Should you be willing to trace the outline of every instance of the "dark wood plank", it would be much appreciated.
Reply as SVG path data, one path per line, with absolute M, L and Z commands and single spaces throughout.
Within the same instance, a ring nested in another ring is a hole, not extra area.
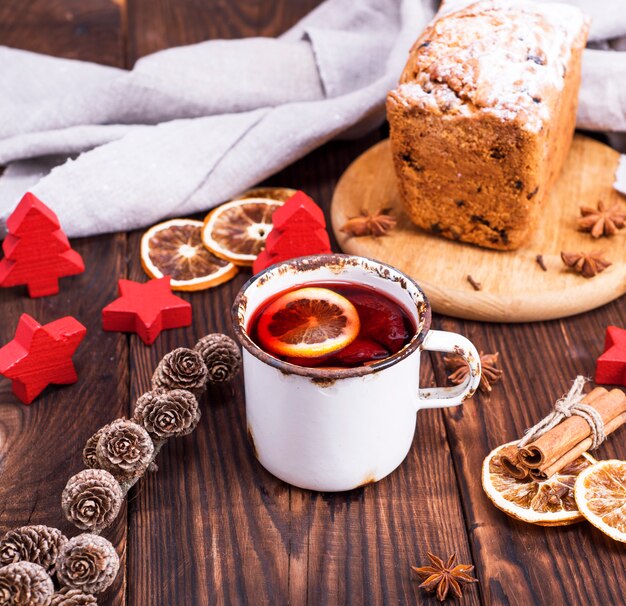
M 189 0 L 128 0 L 129 61 L 131 64 L 140 57 L 169 47 L 200 42 L 211 39 L 227 39 L 256 36 L 276 36 L 295 24 L 300 18 L 319 4 L 321 0 L 273 0 L 269 2 L 260 2 L 256 0 L 239 0 L 235 2 L 229 2 Z
M 41 53 L 120 67 L 123 66 L 122 18 L 119 6 L 113 0 L 90 0 L 86 2 L 82 0 L 3 0 L 0 4 L 0 44 Z
M 231 393 L 227 388 L 210 391 L 202 422 L 193 434 L 166 447 L 160 456 L 161 472 L 143 482 L 129 512 L 130 535 L 129 548 L 129 605 L 167 604 L 176 599 L 184 603 L 255 604 L 386 604 L 414 602 L 421 593 L 410 571 L 410 565 L 425 561 L 428 550 L 447 555 L 456 551 L 464 562 L 471 558 L 448 444 L 440 411 L 424 411 L 418 414 L 418 431 L 409 458 L 396 473 L 374 486 L 348 493 L 327 495 L 291 488 L 265 472 L 255 460 L 247 443 L 242 384 L 240 377 Z M 194 306 L 193 327 L 164 333 L 151 349 L 131 338 L 131 388 L 133 400 L 148 387 L 148 378 L 161 356 L 175 346 L 192 344 L 204 333 L 217 330 L 230 333 L 229 308 L 236 292 L 247 276 L 244 272 L 231 282 L 211 291 L 184 295 Z M 359 142 L 335 143 L 326 146 L 272 178 L 268 184 L 302 187 L 328 210 L 334 184 L 349 162 L 381 136 L 375 133 Z M 140 232 L 130 237 L 131 277 L 143 280 L 138 260 Z M 469 590 L 466 603 L 478 604 L 478 590 L 474 587 Z M 425 381 L 430 381 L 428 357 L 424 357 Z
M 73 245 L 84 258 L 86 271 L 79 276 L 62 279 L 60 294 L 31 301 L 22 288 L 0 290 L 0 344 L 12 339 L 19 315 L 26 311 L 43 324 L 67 315 L 74 316 L 87 327 L 88 331 L 74 358 L 79 378 L 78 383 L 70 386 L 50 387 L 30 406 L 25 406 L 10 392 L 10 381 L 0 380 L 0 536 L 13 527 L 37 523 L 58 527 L 71 537 L 79 533 L 63 516 L 60 501 L 61 493 L 69 477 L 83 468 L 82 449 L 87 439 L 102 425 L 128 413 L 128 350 L 125 336 L 115 333 L 104 333 L 101 328 L 100 311 L 116 294 L 115 277 L 124 274 L 125 234 L 72 241 Z M 124 572 L 126 524 L 123 514 L 104 535 L 115 544 L 121 557 Z M 102 604 L 123 604 L 125 577 L 122 571 L 114 585 L 103 597 Z
M 168 603 L 211 604 L 273 603 L 272 590 L 287 594 L 288 557 L 278 549 L 287 541 L 287 525 L 283 514 L 289 508 L 289 491 L 285 485 L 268 486 L 267 474 L 256 465 L 247 444 L 242 385 L 240 379 L 233 386 L 211 389 L 202 401 L 203 417 L 194 434 L 179 440 L 171 440 L 159 457 L 160 472 L 144 480 L 135 499 L 131 497 L 129 559 L 129 573 L 134 580 L 129 587 L 129 603 L 144 606 Z M 234 289 L 242 284 L 247 276 L 241 275 L 234 281 L 209 293 L 184 295 L 193 304 L 194 318 L 193 327 L 168 332 L 160 337 L 152 348 L 147 348 L 133 337 L 131 348 L 131 392 L 134 399 L 148 388 L 148 379 L 161 356 L 176 346 L 192 346 L 198 338 L 209 332 L 231 332 L 228 313 Z M 133 264 L 132 276 L 143 280 L 140 268 Z M 132 251 L 138 247 L 138 234 L 131 237 Z M 258 581 L 263 578 L 273 579 L 270 585 Z
M 191 436 L 170 445 L 161 453 L 161 472 L 143 482 L 129 512 L 130 537 L 129 546 L 129 604 L 143 605 L 168 603 L 271 604 L 412 603 L 421 593 L 410 573 L 410 565 L 425 561 L 427 550 L 445 554 L 456 551 L 465 562 L 471 558 L 440 411 L 421 412 L 415 446 L 400 471 L 375 486 L 345 494 L 323 495 L 288 487 L 260 468 L 247 443 L 241 377 L 231 393 L 226 389 L 211 391 L 200 426 Z M 128 5 L 131 63 L 139 56 L 173 45 L 197 42 L 209 38 L 275 34 L 291 25 L 316 2 L 229 3 L 149 2 L 133 0 Z M 207 331 L 231 331 L 228 310 L 236 292 L 247 276 L 241 275 L 232 282 L 209 292 L 185 295 L 194 305 L 194 324 L 190 329 L 167 332 L 150 350 L 132 338 L 131 355 L 131 391 L 133 400 L 148 386 L 148 378 L 161 356 L 176 345 L 190 345 Z M 272 178 L 270 184 L 303 188 L 327 209 L 336 180 L 355 157 L 381 137 L 377 134 L 356 143 L 336 143 L 326 146 Z M 140 280 L 142 275 L 137 258 L 140 233 L 130 237 L 131 275 Z M 478 604 L 478 591 L 474 587 L 468 592 L 467 603 Z M 425 357 L 425 379 L 430 370 Z
M 447 556 L 455 551 L 463 562 L 472 563 L 452 461 L 440 410 L 423 410 L 418 413 L 416 434 L 411 451 L 400 468 L 377 484 L 348 493 L 322 494 L 291 488 L 291 514 L 293 527 L 306 526 L 306 552 L 299 542 L 304 536 L 292 538 L 299 550 L 290 555 L 290 603 L 329 604 L 397 604 L 412 603 L 424 596 L 410 570 L 410 566 L 427 562 L 427 551 Z M 337 142 L 324 146 L 270 179 L 269 184 L 299 187 L 310 193 L 328 214 L 333 191 L 337 181 L 351 161 L 387 134 L 384 128 L 354 143 Z M 429 356 L 422 356 L 422 385 L 434 384 Z M 470 604 L 480 603 L 476 586 L 467 591 L 466 601 Z M 339 250 L 336 241 L 332 237 L 333 250 Z
M 82 449 L 85 442 L 99 427 L 115 418 L 128 415 L 128 344 L 125 335 L 102 332 L 100 310 L 117 295 L 116 279 L 125 275 L 126 235 L 118 234 L 73 241 L 73 245 L 83 256 L 87 270 L 79 276 L 62 279 L 60 295 L 34 300 L 29 299 L 22 288 L 0 290 L 0 344 L 11 339 L 20 314 L 27 311 L 42 323 L 70 314 L 87 326 L 88 332 L 75 357 L 80 382 L 72 386 L 48 388 L 30 407 L 25 407 L 11 394 L 9 381 L 0 380 L 0 534 L 11 528 L 31 523 L 42 523 L 58 527 L 71 536 L 79 533 L 63 516 L 60 505 L 60 495 L 68 478 L 83 468 Z M 4 0 L 0 5 L 0 44 L 48 54 L 123 67 L 123 53 L 120 8 L 109 0 Z M 125 604 L 126 512 L 103 534 L 115 544 L 122 559 L 122 570 L 115 583 L 100 599 L 100 604 Z
M 505 376 L 489 398 L 479 395 L 460 409 L 446 410 L 445 419 L 462 495 L 463 506 L 481 588 L 486 604 L 618 604 L 624 601 L 623 587 L 626 582 L 623 548 L 585 522 L 570 527 L 544 528 L 513 520 L 492 506 L 482 491 L 480 473 L 483 458 L 496 446 L 521 436 L 524 430 L 547 414 L 556 399 L 568 389 L 577 374 L 593 376 L 596 358 L 602 351 L 605 327 L 610 324 L 623 325 L 626 314 L 626 297 L 592 312 L 559 321 L 517 325 L 483 324 L 440 317 L 435 319 L 438 327 L 463 333 L 484 351 L 500 351 Z M 624 435 L 622 429 L 597 450 L 597 458 L 626 458 Z M 438 358 L 435 362 L 440 381 L 446 376 Z
M 129 573 L 133 580 L 129 587 L 129 603 L 140 605 L 171 603 L 275 604 L 286 603 L 289 587 L 289 546 L 292 539 L 289 515 L 290 495 L 288 487 L 272 478 L 254 460 L 247 442 L 242 383 L 240 378 L 232 387 L 211 389 L 203 403 L 204 413 L 199 427 L 192 435 L 168 445 L 160 456 L 161 472 L 143 482 L 129 512 Z M 212 38 L 228 38 L 281 32 L 318 2 L 303 3 L 294 11 L 290 2 L 256 3 L 180 2 L 131 0 L 128 5 L 129 50 L 130 62 L 145 54 L 171 46 L 192 43 Z M 234 295 L 247 278 L 244 272 L 230 283 L 207 292 L 185 295 L 194 307 L 193 327 L 165 333 L 152 348 L 147 348 L 133 337 L 131 341 L 131 395 L 134 401 L 149 385 L 149 378 L 162 355 L 176 346 L 192 346 L 202 335 L 215 331 L 231 333 L 229 311 Z M 145 279 L 138 261 L 140 232 L 130 236 L 131 277 Z
M 391 475 L 374 485 L 347 493 L 321 495 L 292 489 L 292 500 L 301 498 L 308 513 L 308 587 L 306 604 L 406 604 L 420 602 L 425 596 L 418 587 L 420 582 L 410 570 L 411 565 L 426 565 L 428 551 L 447 557 L 456 552 L 462 561 L 470 564 L 471 560 L 450 452 L 440 411 L 424 410 L 417 414 L 417 430 L 412 448 L 403 464 Z M 479 604 L 478 590 L 474 585 L 465 593 L 464 604 Z M 430 384 L 432 376 L 428 358 L 424 357 L 423 384 Z M 301 596 L 294 596 L 294 603 L 305 603 Z

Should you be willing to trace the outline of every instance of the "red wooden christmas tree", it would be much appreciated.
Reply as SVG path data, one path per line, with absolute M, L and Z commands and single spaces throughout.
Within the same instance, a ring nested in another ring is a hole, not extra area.
M 313 200 L 300 190 L 286 201 L 284 205 L 275 211 L 272 217 L 273 228 L 267 237 L 265 249 L 258 256 L 253 265 L 253 272 L 257 273 L 275 263 L 302 256 L 330 253 L 330 242 L 323 213 Z
M 7 221 L 8 234 L 2 245 L 5 256 L 0 262 L 0 286 L 5 287 L 27 285 L 30 297 L 40 297 L 58 293 L 59 289 L 58 278 L 84 272 L 84 265 L 81 256 L 71 248 L 67 237 L 60 227 L 58 219 L 54 212 L 31 193 L 26 193 Z

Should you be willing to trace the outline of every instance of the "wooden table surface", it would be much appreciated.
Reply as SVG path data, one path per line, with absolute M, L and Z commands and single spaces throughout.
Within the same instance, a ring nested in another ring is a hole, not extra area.
M 270 476 L 255 460 L 247 441 L 241 376 L 232 386 L 210 389 L 199 428 L 188 437 L 170 441 L 159 457 L 159 470 L 132 489 L 125 512 L 105 535 L 115 543 L 122 560 L 121 575 L 99 603 L 139 606 L 230 604 L 358 605 L 436 603 L 420 590 L 409 566 L 425 563 L 428 550 L 444 557 L 456 551 L 461 561 L 474 564 L 480 583 L 467 589 L 463 604 L 624 605 L 626 550 L 586 523 L 564 528 L 541 528 L 515 521 L 494 508 L 481 491 L 480 470 L 483 457 L 494 447 L 517 436 L 545 413 L 577 374 L 592 375 L 607 324 L 625 325 L 625 298 L 595 311 L 560 321 L 515 325 L 487 324 L 434 316 L 434 327 L 464 333 L 483 351 L 500 351 L 505 377 L 488 397 L 480 394 L 457 409 L 420 411 L 413 448 L 401 468 L 379 483 L 347 493 L 323 494 L 295 489 Z M 132 336 L 101 331 L 101 308 L 116 297 L 117 278 L 145 279 L 138 258 L 140 231 L 74 240 L 74 247 L 85 257 L 86 273 L 63 281 L 60 295 L 30 301 L 19 288 L 0 291 L 0 344 L 11 340 L 19 314 L 27 311 L 43 323 L 71 313 L 89 328 L 76 360 L 80 381 L 71 387 L 50 388 L 31 407 L 22 406 L 11 393 L 9 381 L 0 380 L 0 533 L 22 524 L 43 523 L 75 533 L 60 511 L 60 495 L 68 477 L 81 469 L 82 444 L 102 424 L 130 413 L 135 399 L 147 389 L 153 368 L 164 353 L 214 331 L 231 332 L 228 310 L 235 294 L 247 277 L 246 272 L 220 288 L 183 296 L 193 304 L 193 326 L 164 333 L 151 348 Z M 316 5 L 318 0 L 1 0 L 0 5 L 0 44 L 128 68 L 141 56 L 163 48 L 210 39 L 278 35 Z M 328 210 L 334 185 L 351 160 L 382 137 L 382 131 L 353 142 L 332 142 L 273 177 L 268 183 L 302 188 Z M 423 357 L 423 381 L 446 381 L 441 358 L 437 355 Z M 625 433 L 619 433 L 597 451 L 600 458 L 626 458 Z

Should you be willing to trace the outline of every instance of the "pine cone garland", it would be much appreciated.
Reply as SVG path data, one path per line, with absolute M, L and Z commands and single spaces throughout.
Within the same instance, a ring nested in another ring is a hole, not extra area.
M 28 562 L 16 562 L 0 568 L 0 606 L 48 606 L 54 591 L 54 586 L 50 577 L 42 566 Z
M 233 379 L 240 367 L 241 363 L 241 353 L 235 341 L 226 335 L 219 333 L 214 333 L 206 336 L 199 340 L 195 347 L 195 349 L 202 357 L 208 370 L 208 381 L 212 383 L 220 383 L 227 382 Z
M 117 516 L 124 498 L 124 494 L 117 480 L 106 470 L 98 469 L 88 469 L 80 472 L 72 477 L 67 483 L 62 495 L 62 507 L 67 519 L 80 529 L 98 532 L 111 525 Z
M 123 419 L 118 419 L 102 430 L 96 449 L 96 456 L 100 467 L 108 471 L 120 481 L 130 480 L 144 474 L 152 459 L 154 452 L 154 445 L 149 435 L 144 428 L 131 420 Z
M 85 593 L 80 590 L 64 588 L 53 596 L 50 606 L 97 606 L 97 600 L 95 596 Z
M 76 589 L 86 593 L 99 593 L 107 589 L 114 581 L 119 569 L 119 558 L 112 544 L 101 536 L 86 533 L 77 536 L 69 540 L 62 549 L 57 562 L 56 569 L 57 578 L 61 584 L 71 589 Z
M 67 539 L 60 530 L 43 525 L 33 525 L 22 527 L 9 531 L 0 542 L 0 566 L 22 561 L 41 565 L 48 573 L 54 566 L 60 549 Z
M 106 425 L 100 429 L 88 439 L 83 450 L 83 462 L 87 468 L 95 469 L 100 467 L 97 457 L 96 448 L 101 435 L 110 425 Z
M 184 389 L 194 391 L 199 391 L 204 388 L 206 384 L 208 371 L 201 355 L 197 352 L 188 348 L 180 347 L 166 354 L 158 365 L 152 378 L 153 389 Z
M 133 420 L 145 428 L 154 441 L 161 441 L 173 437 L 178 437 L 186 435 L 192 432 L 198 424 L 201 414 L 196 397 L 190 391 L 179 389 L 169 391 L 154 391 L 145 393 L 138 399 L 134 414 Z

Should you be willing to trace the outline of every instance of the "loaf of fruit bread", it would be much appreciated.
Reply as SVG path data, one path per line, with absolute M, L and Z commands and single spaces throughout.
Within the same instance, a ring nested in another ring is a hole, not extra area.
M 485 0 L 436 17 L 413 46 L 398 87 L 388 94 L 387 107 L 392 152 L 400 194 L 407 213 L 417 226 L 445 237 L 500 250 L 516 249 L 529 238 L 541 206 L 566 158 L 574 131 L 582 51 L 586 42 L 589 21 L 577 8 L 563 4 L 497 0 Z

